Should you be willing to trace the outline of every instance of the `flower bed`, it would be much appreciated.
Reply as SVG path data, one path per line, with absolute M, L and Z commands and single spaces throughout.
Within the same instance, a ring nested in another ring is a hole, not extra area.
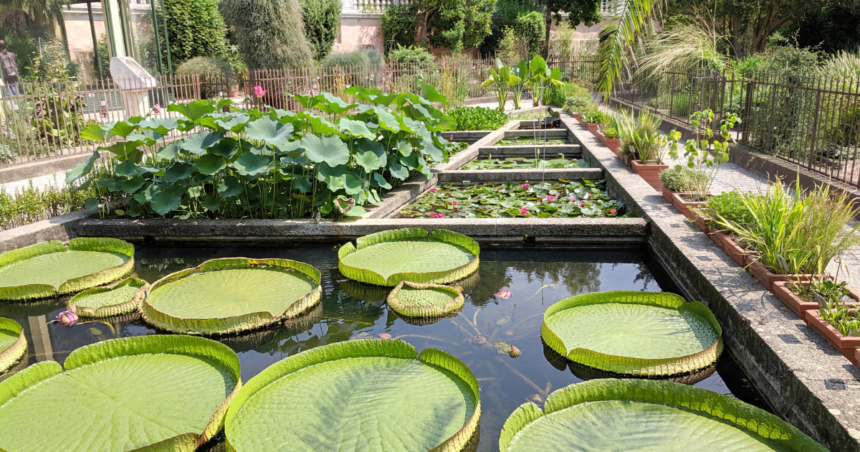
M 524 158 L 518 158 L 492 159 L 494 158 L 472 160 L 462 167 L 463 170 L 483 170 L 506 169 L 531 169 L 554 168 L 588 168 L 587 162 L 582 159 L 575 159 L 565 158 L 562 153 L 559 158 L 546 160 L 542 159 Z
M 585 181 L 579 182 L 542 183 L 533 185 L 526 183 L 485 184 L 470 186 L 445 185 L 433 188 L 414 203 L 403 209 L 400 214 L 400 218 L 418 218 L 422 217 L 445 218 L 500 218 L 523 217 L 556 218 L 593 217 L 609 217 L 622 216 L 623 204 L 619 201 L 612 199 L 605 190 L 605 181 Z

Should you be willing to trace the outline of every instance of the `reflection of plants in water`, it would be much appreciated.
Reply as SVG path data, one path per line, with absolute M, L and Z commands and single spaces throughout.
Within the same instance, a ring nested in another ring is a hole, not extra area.
M 648 287 L 650 283 L 654 281 L 654 277 L 644 262 L 642 262 L 637 264 L 637 273 L 633 280 L 634 284 L 636 282 L 642 281 L 643 285 L 641 291 L 648 291 Z
M 601 270 L 599 264 L 582 262 L 539 262 L 517 263 L 510 263 L 508 267 L 519 271 L 529 283 L 540 281 L 544 284 L 552 283 L 564 286 L 571 295 L 600 291 L 600 278 Z

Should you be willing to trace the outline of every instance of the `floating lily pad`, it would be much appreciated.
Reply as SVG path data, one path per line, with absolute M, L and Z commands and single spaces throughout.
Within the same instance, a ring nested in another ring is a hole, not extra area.
M 207 339 L 176 335 L 156 335 L 109 340 L 82 347 L 72 352 L 65 361 L 65 371 L 56 361 L 47 361 L 28 367 L 0 384 L 0 450 L 21 452 L 55 450 L 82 450 L 124 451 L 139 450 L 190 451 L 214 436 L 221 429 L 228 404 L 241 387 L 239 357 L 225 345 Z M 74 407 L 74 416 L 65 408 Z
M 533 403 L 526 403 L 513 412 L 504 425 L 499 442 L 500 452 L 564 450 L 590 450 L 613 451 L 646 450 L 672 452 L 676 451 L 709 450 L 748 452 L 770 451 L 822 452 L 828 450 L 778 417 L 733 398 L 710 391 L 672 382 L 621 379 L 617 380 L 594 380 L 565 387 L 547 396 L 543 411 Z
M 647 293 L 632 291 L 614 291 L 593 293 L 575 296 L 558 302 L 547 309 L 541 329 L 541 337 L 547 345 L 558 353 L 579 364 L 614 373 L 641 376 L 668 376 L 688 373 L 713 365 L 722 350 L 721 328 L 712 313 L 702 304 L 695 301 L 688 303 L 677 295 L 665 293 Z
M 446 352 L 431 348 L 424 349 L 420 355 L 412 345 L 399 340 L 364 339 L 326 345 L 296 354 L 271 366 L 249 381 L 230 406 L 225 423 L 227 448 L 238 452 L 291 450 L 410 451 L 442 450 L 455 451 L 463 449 L 476 429 L 480 415 L 479 388 L 477 380 L 465 364 Z
M 144 297 L 145 291 L 141 289 L 148 284 L 137 278 L 132 277 L 109 287 L 104 287 L 88 289 L 74 296 L 67 305 L 68 309 L 75 312 L 80 316 L 101 318 L 130 313 L 137 310 L 141 301 Z
M 111 282 L 130 272 L 133 266 L 134 247 L 123 240 L 104 238 L 75 238 L 64 244 L 58 241 L 49 241 L 7 252 L 0 255 L 0 299 L 9 300 L 21 300 L 42 298 L 77 292 Z
M 321 295 L 320 272 L 312 266 L 299 262 L 282 259 L 227 258 L 209 260 L 197 267 L 183 270 L 169 275 L 152 284 L 148 297 L 143 300 L 141 307 L 145 320 L 158 328 L 179 333 L 208 335 L 233 333 L 264 327 L 286 319 L 295 317 L 317 304 Z
M 381 232 L 362 237 L 357 240 L 357 247 L 349 243 L 340 248 L 338 254 L 338 268 L 345 277 L 361 282 L 382 286 L 394 287 L 403 280 L 423 284 L 443 284 L 463 278 L 477 270 L 479 262 L 479 245 L 467 236 L 439 228 L 431 233 L 421 228 L 406 228 Z
M 387 300 L 389 307 L 398 314 L 410 317 L 429 318 L 442 316 L 456 311 L 464 306 L 464 295 L 458 290 L 448 286 L 429 284 L 417 284 L 402 280 L 390 293 Z
M 0 318 L 0 374 L 8 370 L 26 354 L 27 348 L 27 343 L 21 325 L 13 320 L 5 318 Z

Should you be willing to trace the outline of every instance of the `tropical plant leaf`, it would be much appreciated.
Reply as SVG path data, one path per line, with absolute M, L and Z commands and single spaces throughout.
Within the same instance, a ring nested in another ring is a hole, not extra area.
M 284 443 L 297 450 L 364 450 L 368 451 L 407 450 L 462 450 L 477 427 L 480 411 L 478 382 L 468 367 L 452 355 L 437 349 L 425 349 L 419 356 L 414 347 L 400 340 L 365 339 L 336 343 L 311 349 L 278 362 L 251 379 L 230 406 L 225 423 L 228 448 L 239 452 L 280 449 Z M 312 390 L 315 397 L 306 396 Z
M 87 140 L 99 142 L 103 142 L 106 141 L 115 135 L 108 130 L 104 128 L 99 124 L 91 124 L 80 131 L 80 138 L 83 140 Z
M 651 450 L 669 451 L 714 450 L 734 452 L 782 450 L 792 452 L 823 452 L 828 450 L 778 417 L 729 396 L 679 383 L 649 380 L 602 379 L 574 384 L 551 393 L 547 398 L 543 411 L 534 403 L 525 403 L 513 412 L 504 425 L 499 442 L 500 452 L 547 450 Z
M 311 266 L 295 261 L 280 259 L 260 259 L 229 258 L 209 260 L 197 267 L 180 271 L 167 276 L 152 284 L 149 295 L 143 302 L 141 308 L 145 320 L 159 328 L 179 333 L 208 335 L 233 333 L 267 326 L 285 319 L 295 317 L 311 308 L 319 301 L 321 293 L 320 272 Z
M 239 180 L 234 176 L 227 176 L 220 181 L 218 187 L 218 191 L 219 195 L 225 198 L 235 196 L 242 192 L 242 188 L 243 186 Z
M 349 161 L 350 154 L 347 145 L 337 137 L 333 136 L 320 137 L 310 133 L 303 136 L 301 140 L 301 147 L 305 149 L 306 155 L 312 162 L 325 162 L 331 166 L 346 165 Z
M 68 302 L 67 307 L 82 317 L 109 317 L 137 311 L 139 305 L 144 296 L 144 291 L 139 290 L 147 285 L 146 281 L 131 277 L 111 286 L 88 289 L 76 295 Z
M 221 206 L 221 200 L 213 196 L 206 196 L 202 202 L 201 201 L 201 206 L 212 212 L 217 211 Z
M 108 340 L 76 349 L 65 360 L 65 371 L 53 360 L 31 366 L 0 383 L 0 449 L 11 451 L 31 451 L 56 450 L 59 443 L 79 450 L 192 450 L 216 435 L 222 426 L 227 407 L 241 387 L 239 359 L 226 345 L 208 339 L 177 335 L 154 335 Z M 57 409 L 57 400 L 63 400 L 76 406 L 76 416 L 69 416 L 67 411 Z
M 545 314 L 540 334 L 547 345 L 560 354 L 575 362 L 609 372 L 641 376 L 668 376 L 691 372 L 713 365 L 722 350 L 721 328 L 712 313 L 702 304 L 696 301 L 688 303 L 679 296 L 667 293 L 649 293 L 634 291 L 612 291 L 584 294 L 564 299 L 549 307 Z
M 140 174 L 135 174 L 132 178 L 123 182 L 122 187 L 122 192 L 130 194 L 135 193 L 145 185 L 146 181 Z
M 471 238 L 446 230 L 434 230 L 432 234 L 421 228 L 409 228 L 381 232 L 362 237 L 357 240 L 357 249 L 351 243 L 340 248 L 338 266 L 342 274 L 348 278 L 358 281 L 383 286 L 396 286 L 401 280 L 425 284 L 441 284 L 461 279 L 477 270 L 479 249 L 478 245 Z M 409 259 L 402 258 L 409 255 Z
M 456 311 L 464 306 L 464 295 L 458 290 L 449 286 L 429 284 L 417 284 L 402 280 L 392 291 L 387 298 L 388 306 L 397 313 L 409 317 L 436 317 L 445 315 Z
M 418 87 L 421 89 L 422 95 L 425 99 L 431 102 L 438 102 L 447 105 L 448 101 L 446 97 L 438 92 L 434 86 L 419 80 L 417 83 Z
M 23 332 L 23 328 L 15 320 L 4 318 L 0 318 L 0 375 L 8 370 L 26 354 L 27 350 L 27 345 L 26 338 Z
M 184 162 L 174 162 L 165 172 L 164 177 L 164 181 L 168 183 L 173 183 L 188 178 L 194 170 L 194 165 Z
M 158 118 L 156 119 L 150 119 L 144 120 L 139 123 L 139 127 L 155 131 L 162 135 L 167 135 L 170 131 L 175 130 L 178 126 L 178 120 L 175 118 Z
M 74 238 L 66 245 L 58 241 L 45 242 L 0 254 L 0 299 L 11 300 L 22 300 L 48 297 L 60 294 L 73 293 L 113 281 L 132 270 L 134 250 L 133 246 L 122 240 L 103 238 Z
M 340 130 L 347 132 L 354 137 L 365 138 L 371 140 L 375 139 L 376 135 L 372 132 L 369 129 L 363 121 L 347 119 L 342 117 L 338 123 Z

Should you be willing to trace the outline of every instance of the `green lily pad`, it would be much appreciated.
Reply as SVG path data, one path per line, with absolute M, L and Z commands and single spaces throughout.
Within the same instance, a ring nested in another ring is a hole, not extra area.
M 67 304 L 67 308 L 82 317 L 108 317 L 136 311 L 145 294 L 141 288 L 148 286 L 146 282 L 137 278 L 131 277 L 110 287 L 104 287 L 88 289 L 74 296 Z
M 721 327 L 707 306 L 695 301 L 688 303 L 679 296 L 667 293 L 646 293 L 634 291 L 613 291 L 579 295 L 557 302 L 547 309 L 541 329 L 541 337 L 547 345 L 558 353 L 577 363 L 613 373 L 643 376 L 669 376 L 691 372 L 711 366 L 722 351 Z
M 647 380 L 604 379 L 579 383 L 563 388 L 547 396 L 543 411 L 534 403 L 526 403 L 513 412 L 504 425 L 499 442 L 500 452 L 556 450 L 587 450 L 618 451 L 641 450 L 675 452 L 698 450 L 710 450 L 746 452 L 761 451 L 822 452 L 828 450 L 778 417 L 736 399 L 707 390 L 671 382 Z
M 464 296 L 458 289 L 447 286 L 430 284 L 417 284 L 406 281 L 401 281 L 390 294 L 387 299 L 389 307 L 397 313 L 409 317 L 436 317 L 445 315 L 456 311 L 464 306 Z
M 27 342 L 21 325 L 12 319 L 0 318 L 0 375 L 8 370 L 26 354 L 27 350 Z
M 349 243 L 341 247 L 338 252 L 338 268 L 345 277 L 361 282 L 392 287 L 404 280 L 421 284 L 441 284 L 451 282 L 466 277 L 477 270 L 479 262 L 479 245 L 467 236 L 443 229 L 436 229 L 432 233 L 420 228 L 406 228 L 381 232 L 358 238 L 357 247 Z
M 111 282 L 130 272 L 133 266 L 134 247 L 123 240 L 104 238 L 75 238 L 64 244 L 58 241 L 44 242 L 4 253 L 0 257 L 0 299 L 9 300 L 23 300 L 49 297 L 61 294 L 74 293 Z
M 419 355 L 413 346 L 400 340 L 363 339 L 326 345 L 296 354 L 271 366 L 249 381 L 230 406 L 225 423 L 227 448 L 234 451 L 325 450 L 376 451 L 404 450 L 415 451 L 438 450 L 461 451 L 476 430 L 480 414 L 479 389 L 477 380 L 465 364 L 444 351 L 428 348 Z
M 82 347 L 72 352 L 64 362 L 65 370 L 55 361 L 47 361 L 31 366 L 0 383 L 0 446 L 0 450 L 12 451 L 83 450 L 122 451 L 141 450 L 190 451 L 214 436 L 221 429 L 228 404 L 241 388 L 239 359 L 226 345 L 207 339 L 176 335 L 155 335 L 110 340 Z M 71 416 L 62 406 L 74 407 L 75 415 Z
M 229 258 L 209 260 L 197 267 L 176 272 L 153 283 L 141 306 L 145 320 L 158 328 L 180 333 L 209 335 L 234 333 L 264 327 L 286 319 L 295 317 L 317 304 L 321 295 L 320 272 L 312 266 L 295 261 L 280 259 L 262 259 Z

